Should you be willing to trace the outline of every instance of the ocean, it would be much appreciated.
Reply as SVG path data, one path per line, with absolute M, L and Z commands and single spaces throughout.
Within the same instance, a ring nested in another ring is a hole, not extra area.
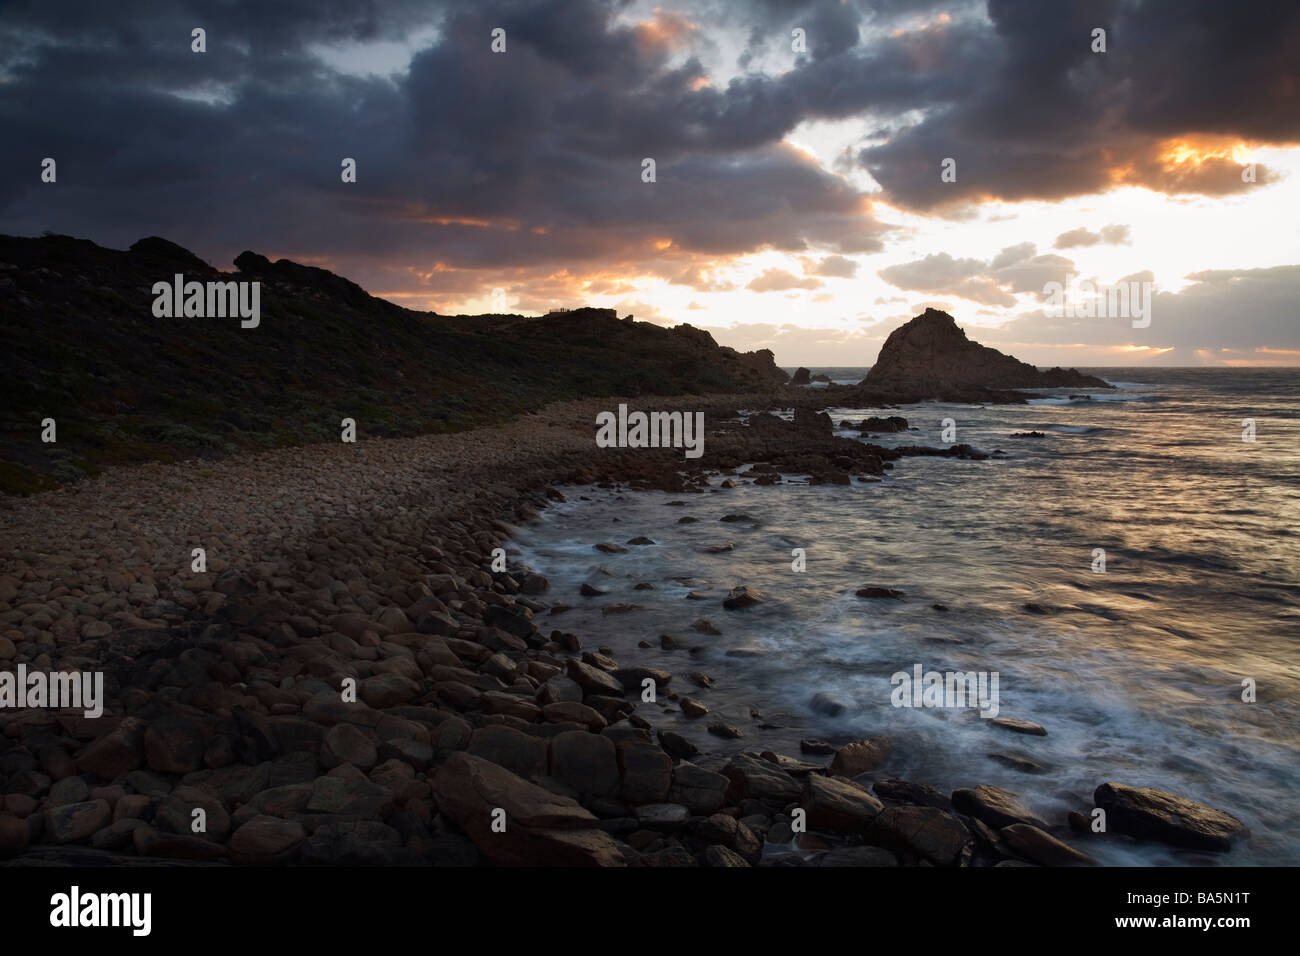
M 1004 455 L 981 461 L 904 457 L 880 481 L 815 487 L 796 474 L 773 486 L 747 484 L 690 495 L 578 487 L 521 531 L 511 551 L 552 581 L 548 600 L 574 606 L 537 623 L 574 632 L 588 649 L 606 645 L 621 663 L 660 667 L 674 674 L 670 689 L 703 702 L 712 713 L 690 721 L 667 699 L 638 708 L 657 728 L 680 731 L 702 750 L 696 763 L 716 768 L 737 751 L 771 749 L 797 758 L 802 737 L 839 742 L 885 734 L 894 750 L 879 774 L 951 789 L 986 783 L 1007 788 L 1053 825 L 1072 809 L 1089 812 L 1094 788 L 1107 781 L 1164 789 L 1227 811 L 1251 827 L 1252 837 L 1227 854 L 1196 853 L 1122 839 L 1073 841 L 1106 865 L 1300 865 L 1300 824 L 1293 812 L 1300 772 L 1300 369 L 1087 369 L 1117 386 L 1114 392 L 1051 391 L 1023 406 L 913 405 L 894 410 L 832 408 L 834 423 L 871 414 L 903 415 L 915 430 L 870 439 L 880 444 L 942 445 L 942 420 L 952 418 L 958 441 Z M 895 707 L 891 674 L 923 670 L 997 673 L 1000 716 L 1028 719 L 1046 728 L 1047 736 L 1013 734 L 966 708 Z M 763 603 L 735 612 L 721 607 L 728 589 L 743 584 L 760 589 Z M 592 550 L 597 541 L 625 542 L 643 534 L 656 543 L 609 555 Z M 899 589 L 902 600 L 858 598 L 854 592 L 866 584 Z M 716 717 L 744 734 L 731 741 L 705 731 Z M 848 383 L 861 380 L 864 369 L 811 370 Z M 696 651 L 661 649 L 659 635 L 671 634 Z M 689 671 L 705 671 L 716 683 L 703 690 L 686 679 Z M 691 628 L 702 617 L 722 631 L 712 637 Z M 579 597 L 584 581 L 608 592 L 602 597 Z M 792 570 L 794 549 L 804 549 L 807 570 Z M 640 607 L 608 615 L 603 608 L 620 602 Z M 735 550 L 707 554 L 705 547 L 729 542 Z

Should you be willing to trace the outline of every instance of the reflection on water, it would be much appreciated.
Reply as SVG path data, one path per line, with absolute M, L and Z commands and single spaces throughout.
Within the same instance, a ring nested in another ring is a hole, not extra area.
M 1107 780 L 1166 789 L 1229 811 L 1252 827 L 1253 838 L 1222 862 L 1300 864 L 1300 829 L 1289 813 L 1300 779 L 1297 743 L 1300 649 L 1300 373 L 1295 370 L 1096 370 L 1123 388 L 1085 400 L 1055 392 L 1028 406 L 986 407 L 931 404 L 901 410 L 918 431 L 877 437 L 880 444 L 939 444 L 942 418 L 957 420 L 957 440 L 1008 456 L 977 462 L 906 458 L 882 481 L 849 486 L 750 485 L 688 497 L 579 488 L 521 535 L 522 558 L 553 581 L 549 598 L 575 607 L 538 623 L 576 632 L 590 648 L 607 643 L 622 661 L 663 667 L 675 673 L 672 689 L 698 698 L 747 736 L 725 742 L 666 702 L 653 724 L 688 734 L 710 766 L 759 745 L 797 756 L 800 737 L 845 738 L 887 733 L 895 745 L 887 773 L 950 788 L 990 783 L 1021 792 L 1030 806 L 1055 823 L 1070 809 L 1089 809 L 1093 788 Z M 1001 715 L 1033 720 L 1049 730 L 1046 737 L 1018 735 L 991 725 L 972 711 L 891 707 L 890 675 L 918 664 L 928 670 L 998 671 Z M 1156 845 L 1109 841 L 1088 846 L 1108 864 L 1206 862 Z M 721 608 L 726 590 L 744 582 L 764 592 L 764 603 L 737 613 Z M 656 543 L 611 556 L 593 551 L 595 541 L 626 541 L 640 534 Z M 866 584 L 901 589 L 905 600 L 864 600 L 853 591 Z M 684 678 L 698 668 L 718 678 L 715 688 L 701 691 Z M 809 704 L 817 692 L 844 707 L 835 717 Z M 661 650 L 662 632 L 703 650 Z M 791 571 L 793 548 L 806 548 L 807 572 Z M 724 632 L 710 637 L 690 628 L 702 616 Z M 604 598 L 579 598 L 584 580 L 609 591 Z M 606 616 L 603 605 L 633 602 L 642 609 Z M 837 409 L 832 419 L 859 419 L 873 409 Z M 1246 677 L 1257 683 L 1257 703 L 1240 700 Z M 1256 442 L 1242 442 L 1243 418 L 1256 420 Z M 1105 551 L 1105 573 L 1093 572 L 1097 548 Z M 727 541 L 736 549 L 714 555 L 703 549 Z M 726 514 L 748 514 L 753 520 L 721 522 Z M 1010 438 L 1033 429 L 1045 438 Z

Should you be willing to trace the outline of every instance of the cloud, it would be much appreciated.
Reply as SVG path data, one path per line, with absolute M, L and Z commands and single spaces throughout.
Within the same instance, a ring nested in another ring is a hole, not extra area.
M 799 277 L 788 271 L 778 268 L 768 268 L 744 287 L 755 292 L 783 291 L 793 289 L 816 289 L 822 287 L 823 283 L 816 279 Z
M 1171 194 L 1227 195 L 1276 180 L 1277 172 L 1259 167 L 1256 184 L 1244 183 L 1233 153 L 1239 143 L 1300 143 L 1300 104 L 1293 77 L 1300 26 L 1300 7 L 1262 1 L 1229 10 L 1216 0 L 1188 0 L 1184 3 L 1082 2 L 1063 7 L 1026 0 L 989 0 L 987 29 L 977 22 L 960 21 L 943 30 L 941 43 L 949 52 L 980 46 L 984 62 L 969 75 L 981 77 L 963 90 L 952 90 L 944 79 L 933 77 L 926 84 L 923 118 L 891 129 L 883 140 L 861 148 L 857 160 L 882 185 L 891 203 L 920 211 L 948 212 L 987 198 L 1050 200 L 1104 191 L 1119 185 L 1136 185 Z M 1090 52 L 1090 31 L 1098 25 L 1106 29 L 1110 42 L 1106 53 Z M 940 161 L 956 159 L 957 181 L 941 182 Z M 1222 65 L 1220 70 L 1205 70 L 1208 61 Z
M 1075 267 L 1072 260 L 1052 254 L 1036 255 L 1036 247 L 1031 241 L 1003 248 L 990 262 L 972 258 L 955 259 L 946 253 L 931 254 L 921 259 L 884 268 L 877 273 L 884 280 L 902 289 L 960 297 L 987 306 L 1014 307 L 1017 303 L 1015 294 L 1028 293 L 1045 299 L 1044 287 L 1047 282 L 1062 282 Z
M 814 263 L 805 262 L 805 271 L 813 275 L 828 277 L 853 278 L 858 272 L 858 262 L 842 256 L 832 255 Z
M 1129 243 L 1129 225 L 1112 224 L 1103 227 L 1098 233 L 1091 232 L 1084 227 L 1080 227 L 1060 234 L 1056 239 L 1052 247 L 1059 249 L 1093 246 L 1098 244 L 1117 245 Z
M 341 0 L 287 0 L 249 14 L 240 7 L 215 7 L 204 17 L 209 53 L 193 54 L 188 45 L 194 14 L 183 7 L 155 10 L 139 4 L 70 3 L 55 12 L 41 4 L 11 4 L 0 24 L 0 120 L 8 142 L 32 145 L 0 154 L 0 212 L 7 231 L 36 234 L 48 229 L 123 247 L 144 235 L 163 234 L 222 265 L 250 246 L 269 254 L 325 258 L 365 287 L 391 289 L 394 265 L 428 273 L 427 292 L 479 274 L 489 286 L 501 284 L 492 272 L 539 281 L 557 269 L 674 277 L 704 264 L 766 249 L 846 255 L 879 251 L 888 232 L 863 192 L 782 140 L 807 106 L 770 76 L 754 75 L 717 89 L 700 85 L 704 70 L 690 51 L 699 31 L 695 4 L 630 23 L 621 4 L 599 0 L 508 0 L 489 9 L 457 4 L 355 4 Z M 396 47 L 422 30 L 431 38 L 396 61 L 376 59 L 373 68 L 343 73 L 323 49 L 365 50 Z M 58 189 L 39 182 L 32 154 L 58 158 Z M 489 52 L 490 29 L 507 30 L 507 53 Z M 342 158 L 357 160 L 357 182 L 340 182 Z M 641 181 L 641 160 L 656 159 L 657 182 Z
M 1153 350 L 1172 349 L 1166 360 L 1176 365 L 1176 359 L 1198 364 L 1193 355 L 1196 350 L 1231 350 L 1239 353 L 1271 349 L 1300 350 L 1300 323 L 1296 322 L 1295 302 L 1300 298 L 1300 265 L 1285 265 L 1272 268 L 1198 271 L 1185 276 L 1193 283 L 1176 293 L 1157 291 L 1151 301 L 1150 326 L 1134 330 L 1131 317 L 1068 317 L 1037 310 L 1019 315 L 1013 320 L 986 333 L 990 343 L 1015 343 L 1030 349 L 1055 346 L 1142 347 Z M 1152 273 L 1144 270 L 1118 281 L 1153 281 Z
M 984 304 L 1010 307 L 1015 305 L 1016 299 L 1000 287 L 998 283 L 986 274 L 987 265 L 979 259 L 955 259 L 947 253 L 929 254 L 922 259 L 881 269 L 877 274 L 886 281 L 902 289 L 956 296 Z

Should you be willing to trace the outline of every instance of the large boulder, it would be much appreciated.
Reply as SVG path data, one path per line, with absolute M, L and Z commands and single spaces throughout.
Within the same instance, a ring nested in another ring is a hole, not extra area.
M 1094 803 L 1107 812 L 1107 829 L 1143 839 L 1157 840 L 1171 845 L 1203 850 L 1227 851 L 1234 841 L 1249 835 L 1249 830 L 1241 821 L 1227 813 L 1204 804 L 1153 788 L 1135 788 L 1115 783 L 1104 783 L 1094 792 Z

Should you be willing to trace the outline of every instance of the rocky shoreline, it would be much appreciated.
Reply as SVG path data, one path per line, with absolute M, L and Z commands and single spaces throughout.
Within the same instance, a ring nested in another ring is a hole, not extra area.
M 560 403 L 502 425 L 453 434 L 282 449 L 238 459 L 125 468 L 33 498 L 0 498 L 0 670 L 103 672 L 106 699 L 102 718 L 72 710 L 0 710 L 0 857 L 11 865 L 62 864 L 746 865 L 1072 865 L 1093 862 L 1079 846 L 1096 839 L 1155 839 L 1197 851 L 1225 850 L 1246 828 L 1228 814 L 1161 792 L 1104 783 L 1094 797 L 1109 818 L 1108 835 L 1092 834 L 1087 807 L 1054 824 L 1036 818 L 1015 795 L 987 785 L 947 793 L 879 774 L 892 749 L 885 735 L 832 747 L 808 740 L 805 754 L 741 753 L 716 772 L 692 764 L 692 742 L 654 727 L 642 694 L 678 695 L 684 677 L 618 660 L 549 624 L 549 582 L 510 559 L 510 534 L 575 483 L 700 492 L 709 476 L 760 463 L 744 480 L 775 484 L 788 472 L 829 484 L 873 480 L 911 453 L 979 457 L 970 447 L 890 449 L 832 436 L 825 395 L 767 394 L 627 399 L 641 407 L 707 412 L 705 456 L 687 461 L 679 449 L 598 449 L 593 444 L 594 418 L 617 398 Z M 194 548 L 204 548 L 207 571 L 192 571 Z M 496 548 L 504 548 L 509 570 L 492 571 Z M 794 405 L 793 421 L 761 412 Z

